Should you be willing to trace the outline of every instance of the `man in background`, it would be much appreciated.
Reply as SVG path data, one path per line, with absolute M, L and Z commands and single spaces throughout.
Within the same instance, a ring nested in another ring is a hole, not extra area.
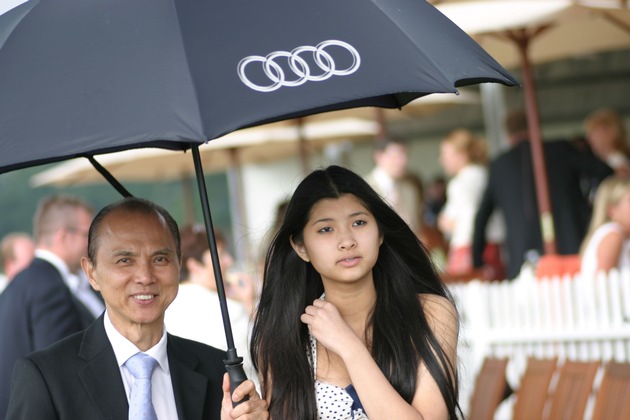
M 30 235 L 22 232 L 13 232 L 4 236 L 0 242 L 0 255 L 2 262 L 3 273 L 5 274 L 4 284 L 0 283 L 0 293 L 4 289 L 9 282 L 21 271 L 29 265 L 34 256 L 35 245 Z
M 407 178 L 408 174 L 407 164 L 408 160 L 408 146 L 404 140 L 396 138 L 388 138 L 378 142 L 373 156 L 375 164 L 374 168 L 364 179 L 388 202 L 407 223 L 413 231 L 419 234 L 422 223 L 422 202 L 421 191 Z
M 41 201 L 34 217 L 33 227 L 36 245 L 35 257 L 27 268 L 20 272 L 0 295 L 0 418 L 4 417 L 8 402 L 11 377 L 15 361 L 20 357 L 45 347 L 71 334 L 81 330 L 91 323 L 95 317 L 73 293 L 69 287 L 77 284 L 81 258 L 87 253 L 87 236 L 93 213 L 90 206 L 77 198 L 64 196 L 52 196 Z
M 473 262 L 477 269 L 483 268 L 483 251 L 486 244 L 485 234 L 486 226 L 493 211 L 496 207 L 501 210 L 505 218 L 507 233 L 506 245 L 507 255 L 506 273 L 508 278 L 513 279 L 519 274 L 527 252 L 533 250 L 543 255 L 543 244 L 529 139 L 527 116 L 522 110 L 515 110 L 507 114 L 505 123 L 511 148 L 490 162 L 488 184 L 476 215 L 473 242 Z M 558 254 L 563 255 L 577 254 L 589 222 L 591 210 L 590 205 L 581 188 L 581 179 L 586 176 L 600 181 L 613 173 L 611 168 L 594 156 L 580 151 L 566 140 L 543 141 L 545 160 Z

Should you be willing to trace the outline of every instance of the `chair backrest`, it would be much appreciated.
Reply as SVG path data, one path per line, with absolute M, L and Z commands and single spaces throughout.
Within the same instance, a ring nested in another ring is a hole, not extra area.
M 590 395 L 593 388 L 594 380 L 600 362 L 596 361 L 585 362 L 571 361 L 567 360 L 561 367 L 557 385 L 552 394 L 550 415 L 547 420 L 578 419 L 583 419 L 585 410 Z
M 497 358 L 489 356 L 485 358 L 482 366 L 476 378 L 475 385 L 471 398 L 470 407 L 467 420 L 492 420 L 494 416 L 494 412 L 501 401 L 508 396 L 511 391 L 508 385 L 506 377 L 506 373 L 508 358 Z
M 549 396 L 549 387 L 557 366 L 557 358 L 547 359 L 530 358 L 527 361 L 527 367 L 520 381 L 519 387 L 516 393 L 516 400 L 513 409 L 513 420 L 542 420 L 544 409 Z
M 607 362 L 604 375 L 598 392 L 596 396 L 594 410 L 592 420 L 625 420 L 630 419 L 630 363 Z

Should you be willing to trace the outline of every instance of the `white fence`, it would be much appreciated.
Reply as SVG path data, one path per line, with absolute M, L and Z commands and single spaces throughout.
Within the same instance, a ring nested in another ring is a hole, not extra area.
M 461 381 L 461 402 L 463 409 L 467 410 L 476 375 L 485 356 L 509 357 L 507 377 L 511 386 L 516 389 L 526 366 L 526 361 L 529 356 L 544 358 L 557 356 L 561 360 L 590 360 L 630 362 L 630 271 L 612 270 L 609 274 L 601 273 L 596 279 L 583 278 L 579 275 L 536 279 L 532 273 L 525 270 L 519 278 L 511 281 L 451 283 L 449 287 L 457 303 L 462 322 L 459 349 L 459 361 Z

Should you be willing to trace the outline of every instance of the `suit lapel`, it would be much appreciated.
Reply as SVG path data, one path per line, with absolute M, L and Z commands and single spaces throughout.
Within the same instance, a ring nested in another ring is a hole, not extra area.
M 78 372 L 79 377 L 84 385 L 87 393 L 104 419 L 117 419 L 128 418 L 128 403 L 122 380 L 113 349 L 106 336 L 103 321 L 103 315 L 85 331 L 78 357 L 84 359 L 86 363 Z
M 195 370 L 200 363 L 197 357 L 184 350 L 179 344 L 174 337 L 169 334 L 168 336 L 167 349 L 170 371 L 177 409 L 179 419 L 193 420 L 202 419 L 206 398 L 208 382 L 208 378 Z

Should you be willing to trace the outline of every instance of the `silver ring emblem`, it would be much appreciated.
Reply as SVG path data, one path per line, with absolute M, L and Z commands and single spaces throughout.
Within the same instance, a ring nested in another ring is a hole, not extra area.
M 283 86 L 292 87 L 299 86 L 309 81 L 322 81 L 334 76 L 342 76 L 349 75 L 357 71 L 361 63 L 360 55 L 353 46 L 345 42 L 337 40 L 329 40 L 319 43 L 316 47 L 310 46 L 303 46 L 295 48 L 291 52 L 281 51 L 273 52 L 264 56 L 254 55 L 243 58 L 238 65 L 238 76 L 245 85 L 254 90 L 262 92 L 272 92 Z M 345 48 L 352 56 L 352 63 L 347 69 L 338 69 L 332 55 L 324 49 L 330 46 L 337 46 Z M 272 83 L 268 85 L 259 85 L 251 81 L 246 74 L 246 67 L 252 62 L 260 62 L 265 75 Z M 306 52 L 311 53 L 314 61 L 322 72 L 321 74 L 312 74 L 308 62 L 301 55 Z M 274 60 L 278 58 L 285 58 L 290 69 L 297 78 L 288 80 L 282 67 Z

